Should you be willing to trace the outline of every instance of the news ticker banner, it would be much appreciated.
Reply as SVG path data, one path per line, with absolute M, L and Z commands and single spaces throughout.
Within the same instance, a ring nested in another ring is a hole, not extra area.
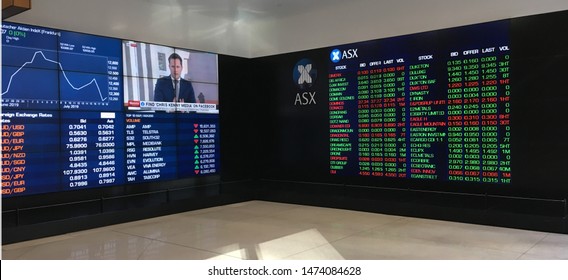
M 220 153 L 219 144 L 218 115 L 157 113 L 147 112 L 118 113 L 114 112 L 96 112 L 22 111 L 11 111 L 3 110 L 2 118 L 2 192 L 5 196 L 53 192 L 67 190 L 108 186 L 151 181 L 176 179 L 214 174 L 218 173 Z
M 129 110 L 159 111 L 176 112 L 194 112 L 203 113 L 218 114 L 219 112 L 217 104 L 197 103 L 166 102 L 146 101 L 131 101 L 133 100 L 127 102 L 127 106 Z

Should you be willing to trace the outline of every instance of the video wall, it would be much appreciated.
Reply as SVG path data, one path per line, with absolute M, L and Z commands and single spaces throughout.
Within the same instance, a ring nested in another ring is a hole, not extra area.
M 560 113 L 568 100 L 562 86 L 567 74 L 568 52 L 566 36 L 547 36 L 543 34 L 566 34 L 568 27 L 562 23 L 568 20 L 568 11 L 498 21 L 354 43 L 255 59 L 256 79 L 262 82 L 258 92 L 273 92 L 262 101 L 264 119 L 257 125 L 266 128 L 262 149 L 267 153 L 263 162 L 263 178 L 275 180 L 451 192 L 482 193 L 538 197 L 563 197 L 568 192 L 562 175 L 568 164 L 557 155 L 568 148 L 567 117 Z
M 3 22 L 2 30 L 2 195 L 6 197 L 165 180 L 205 176 L 219 173 L 219 102 L 217 54 L 207 53 L 27 25 Z
M 240 59 L 235 65 L 225 56 L 171 47 L 3 22 L 2 69 L 2 184 L 5 197 L 198 177 L 220 173 L 219 87 L 226 84 L 235 94 L 225 96 L 226 122 L 237 129 L 225 135 L 231 164 L 226 173 L 236 178 L 247 178 L 332 184 L 553 198 L 566 197 L 565 172 L 568 168 L 563 152 L 568 150 L 568 116 L 565 109 L 568 99 L 563 85 L 568 72 L 568 26 L 568 11 L 524 17 L 251 59 Z M 226 67 L 220 83 L 218 58 L 229 60 Z M 180 78 L 178 83 L 171 79 L 172 75 Z

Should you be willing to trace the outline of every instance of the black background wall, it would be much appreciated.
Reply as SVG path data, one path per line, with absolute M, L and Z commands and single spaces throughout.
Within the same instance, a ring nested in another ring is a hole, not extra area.
M 327 72 L 331 47 L 254 59 L 254 77 L 260 82 L 257 93 L 265 99 L 256 126 L 264 128 L 258 135 L 261 151 L 260 180 L 255 191 L 256 197 L 263 199 L 396 214 L 561 232 L 567 232 L 566 224 L 568 188 L 566 183 L 568 140 L 567 116 L 564 108 L 568 103 L 564 82 L 568 76 L 568 24 L 568 11 L 520 18 L 510 20 L 512 96 L 512 164 L 513 183 L 509 185 L 436 182 L 422 180 L 329 176 L 329 130 Z M 317 80 L 310 91 L 316 91 L 316 103 L 303 106 L 295 103 L 296 94 L 306 91 L 297 87 L 292 78 L 296 62 L 308 58 L 317 70 Z M 420 33 L 418 37 L 429 37 Z

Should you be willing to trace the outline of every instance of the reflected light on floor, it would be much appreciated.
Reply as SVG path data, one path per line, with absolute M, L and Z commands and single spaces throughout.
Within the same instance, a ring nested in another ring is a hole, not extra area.
M 289 255 L 291 250 L 295 250 L 299 253 L 314 248 L 314 246 L 319 246 L 329 244 L 329 241 L 316 229 L 310 229 L 269 241 L 258 244 L 257 253 L 258 259 L 280 259 L 284 256 Z M 333 252 L 326 252 L 326 258 L 331 258 L 341 260 L 345 259 L 334 249 Z
M 236 257 L 247 260 L 263 260 L 280 259 L 293 253 L 301 253 L 314 248 L 314 246 L 320 246 L 329 244 L 328 240 L 316 229 L 311 229 L 292 234 L 268 241 L 249 246 L 243 246 L 237 243 L 222 247 L 214 251 L 223 251 L 225 255 Z M 326 248 L 325 252 L 322 252 L 322 256 L 316 257 L 316 259 L 327 259 L 344 260 L 345 258 L 336 250 L 332 248 Z M 217 259 L 215 258 L 210 258 L 210 260 Z

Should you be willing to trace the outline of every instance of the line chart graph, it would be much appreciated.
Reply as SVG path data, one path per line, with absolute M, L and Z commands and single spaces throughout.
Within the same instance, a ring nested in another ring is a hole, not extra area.
M 10 77 L 7 86 L 6 90 L 2 92 L 2 97 L 9 92 L 14 78 L 19 72 L 27 66 L 34 63 L 39 54 L 45 61 L 57 64 L 65 80 L 74 90 L 78 91 L 83 89 L 93 84 L 94 84 L 100 97 L 101 101 L 104 101 L 108 99 L 108 93 L 104 96 L 98 83 L 96 79 L 93 78 L 90 82 L 81 86 L 76 86 L 69 80 L 68 76 L 60 62 L 54 60 L 48 59 L 42 51 L 36 51 L 30 61 L 26 62 L 13 73 Z
M 2 86 L 1 96 L 3 108 L 36 109 L 46 109 L 112 111 L 122 110 L 122 70 L 121 41 L 117 39 L 65 31 L 52 32 L 39 28 L 17 25 L 6 26 L 11 31 L 2 34 Z

